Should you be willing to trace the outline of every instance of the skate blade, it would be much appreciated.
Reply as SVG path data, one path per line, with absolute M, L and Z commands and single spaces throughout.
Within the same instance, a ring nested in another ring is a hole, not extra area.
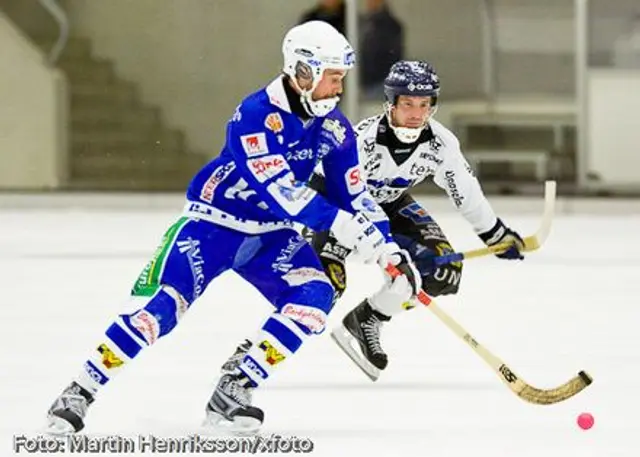
M 340 326 L 331 331 L 331 336 L 334 341 L 353 362 L 373 381 L 377 381 L 380 375 L 380 370 L 368 361 L 362 354 L 359 349 L 355 349 L 353 345 L 357 343 L 353 337 L 344 326 Z
M 42 432 L 49 435 L 62 437 L 71 435 L 76 433 L 74 427 L 70 423 L 63 419 L 59 417 L 55 416 L 48 416 L 47 420 L 47 424 L 44 428 Z
M 254 435 L 260 430 L 262 423 L 257 419 L 249 417 L 237 417 L 232 421 L 230 421 L 220 414 L 213 411 L 207 411 L 206 416 L 201 426 L 206 430 L 214 432 L 231 434 L 239 436 L 249 436 Z

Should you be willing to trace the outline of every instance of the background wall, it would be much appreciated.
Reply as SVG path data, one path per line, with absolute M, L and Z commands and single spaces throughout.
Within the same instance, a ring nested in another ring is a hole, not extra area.
M 162 106 L 169 122 L 185 130 L 191 145 L 195 150 L 213 155 L 217 153 L 222 143 L 226 122 L 241 98 L 277 75 L 281 64 L 280 53 L 281 40 L 288 27 L 295 22 L 301 8 L 290 6 L 295 3 L 312 3 L 281 0 L 258 2 L 248 0 L 230 1 L 198 0 L 198 8 L 188 8 L 185 2 L 170 0 L 112 0 L 105 2 L 78 0 L 67 0 L 63 3 L 69 13 L 75 33 L 92 37 L 95 53 L 115 60 L 117 72 L 122 76 L 140 82 L 145 99 Z
M 187 0 L 180 2 L 173 0 L 59 0 L 69 15 L 72 39 L 64 52 L 61 65 L 71 82 L 73 159 L 76 173 L 71 178 L 77 188 L 121 188 L 159 189 L 180 167 L 179 189 L 204 160 L 219 153 L 227 120 L 242 97 L 260 88 L 279 73 L 281 62 L 280 46 L 283 35 L 316 0 Z M 545 155 L 546 176 L 574 187 L 578 173 L 583 177 L 593 171 L 580 169 L 578 157 L 589 154 L 588 148 L 577 146 L 579 99 L 576 84 L 576 51 L 583 42 L 576 42 L 576 0 L 387 0 L 392 10 L 404 26 L 407 57 L 431 60 L 442 79 L 440 120 L 448 112 L 463 113 L 450 125 L 461 137 L 464 149 L 513 156 L 522 151 Z M 589 0 L 589 64 L 610 66 L 612 45 L 621 29 L 640 8 L 634 0 Z M 0 6 L 23 31 L 40 44 L 53 41 L 57 28 L 36 0 L 0 0 Z M 500 162 L 490 158 L 479 174 L 495 182 L 505 177 L 512 182 L 539 180 L 539 174 L 523 156 Z M 491 53 L 485 53 L 484 5 L 490 5 Z M 558 113 L 552 109 L 556 103 L 562 103 L 565 129 L 557 131 Z M 361 115 L 381 108 L 378 101 L 361 105 Z M 516 107 L 516 117 L 500 115 L 503 103 Z M 494 116 L 491 125 L 481 123 L 488 115 Z M 494 70 L 487 82 L 486 63 Z M 148 182 L 138 180 L 144 173 Z M 93 183 L 104 177 L 100 186 Z
M 64 0 L 63 4 L 69 14 L 74 33 L 91 37 L 96 54 L 116 60 L 119 75 L 140 82 L 145 99 L 164 107 L 170 123 L 185 129 L 194 150 L 215 154 L 222 143 L 225 122 L 241 98 L 249 92 L 258 88 L 278 73 L 281 63 L 280 43 L 288 28 L 296 23 L 301 13 L 314 5 L 314 1 L 275 0 L 267 2 L 248 0 L 227 1 L 197 0 L 198 8 L 187 8 L 185 3 L 172 0 L 112 0 L 105 2 L 78 0 Z M 478 94 L 481 89 L 480 41 L 481 32 L 477 7 L 468 8 L 469 0 L 423 1 L 398 0 L 393 3 L 393 9 L 406 26 L 407 53 L 411 57 L 430 57 L 438 67 L 444 79 L 447 93 L 452 97 Z
M 65 122 L 67 104 L 64 77 L 58 70 L 43 66 L 44 56 L 8 18 L 0 12 L 0 62 L 11 62 L 11 65 L 2 65 L 0 72 L 0 188 L 35 189 L 48 189 L 57 187 L 64 179 L 66 164 L 66 128 L 60 128 Z
M 314 0 L 274 0 L 267 2 L 248 0 L 225 1 L 213 0 L 196 0 L 197 8 L 185 7 L 186 3 L 169 0 L 112 0 L 105 2 L 78 0 L 64 0 L 63 4 L 69 13 L 74 33 L 92 37 L 95 53 L 116 60 L 118 74 L 141 83 L 145 99 L 165 108 L 170 123 L 185 129 L 193 148 L 201 152 L 216 153 L 223 139 L 225 122 L 242 96 L 262 85 L 278 72 L 281 59 L 280 44 L 285 31 L 296 22 L 301 12 L 315 4 Z M 443 95 L 449 99 L 481 96 L 483 91 L 481 2 L 465 0 L 421 0 L 395 0 L 390 2 L 392 9 L 405 26 L 407 57 L 429 59 L 435 64 L 443 80 Z M 498 45 L 505 48 L 498 66 L 500 86 L 509 93 L 521 91 L 525 88 L 544 88 L 555 93 L 572 90 L 572 59 L 568 57 L 574 30 L 565 26 L 571 23 L 572 0 L 545 1 L 541 4 L 524 10 L 513 4 L 499 18 L 497 33 Z M 521 78 L 514 81 L 513 74 L 524 63 L 535 69 L 549 65 L 559 67 L 557 79 Z M 552 34 L 543 34 L 543 26 L 550 16 L 556 16 Z M 553 54 L 545 53 L 551 43 L 563 43 Z M 519 33 L 516 41 L 506 39 L 515 26 Z M 519 46 L 519 43 L 534 43 L 533 47 Z M 542 41 L 542 48 L 534 46 Z

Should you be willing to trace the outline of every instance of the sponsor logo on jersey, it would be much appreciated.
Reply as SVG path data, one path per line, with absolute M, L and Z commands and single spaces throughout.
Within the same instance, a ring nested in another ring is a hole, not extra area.
M 445 172 L 445 178 L 451 199 L 452 199 L 457 207 L 461 207 L 464 197 L 460 193 L 457 186 L 455 179 L 455 172 L 450 170 Z
M 346 184 L 347 182 L 348 191 L 351 195 L 355 195 L 364 191 L 365 185 L 362 179 L 359 167 L 357 165 L 348 169 L 345 174 Z
M 383 156 L 381 152 L 377 152 L 369 156 L 365 162 L 364 169 L 366 173 L 370 176 L 374 172 L 381 169 L 382 165 L 382 160 Z
M 241 136 L 240 140 L 244 150 L 249 157 L 252 157 L 268 153 L 269 152 L 267 144 L 266 137 L 264 132 L 255 133 Z
M 108 369 L 116 368 L 120 366 L 124 363 L 106 344 L 103 343 L 98 346 L 97 350 L 102 356 L 102 364 Z
M 369 157 L 373 155 L 375 151 L 375 140 L 372 138 L 368 138 L 364 140 L 363 146 L 363 150 L 365 153 L 366 157 Z
M 231 172 L 235 169 L 235 165 L 233 162 L 229 162 L 229 163 L 221 165 L 215 169 L 203 186 L 201 191 L 200 198 L 208 203 L 212 203 L 215 190 L 219 184 L 227 178 Z
M 443 143 L 439 137 L 434 136 L 429 142 L 429 146 L 434 152 L 438 153 L 443 146 Z
M 321 271 L 314 268 L 308 267 L 301 267 L 303 268 L 292 269 L 282 277 L 291 287 L 298 286 L 314 281 L 318 281 L 322 282 L 329 283 L 329 281 L 325 274 Z
M 303 148 L 305 149 L 300 149 L 287 152 L 287 161 L 299 161 L 308 160 L 313 158 L 313 150 L 310 148 Z
M 273 112 L 268 115 L 265 120 L 265 127 L 273 132 L 277 134 L 284 130 L 284 124 L 282 118 L 278 112 Z
M 410 173 L 412 175 L 418 177 L 422 177 L 427 174 L 431 172 L 431 174 L 434 170 L 429 167 L 415 163 L 411 166 Z
M 426 151 L 422 151 L 419 155 L 420 159 L 424 159 L 435 163 L 440 166 L 443 162 L 443 159 L 437 156 L 436 155 Z
M 341 124 L 339 120 L 335 119 L 325 119 L 321 127 L 326 131 L 332 134 L 338 144 L 341 145 L 345 141 L 346 137 L 346 128 Z
M 252 173 L 260 183 L 262 183 L 271 178 L 276 176 L 284 170 L 288 168 L 285 158 L 279 154 L 274 155 L 269 155 L 254 159 L 251 159 L 247 162 Z
M 131 317 L 130 322 L 133 327 L 141 333 L 148 345 L 154 344 L 158 339 L 160 331 L 160 326 L 158 321 L 154 315 L 143 309 L 137 312 Z
M 276 349 L 271 343 L 265 340 L 260 343 L 259 348 L 265 352 L 265 359 L 268 364 L 273 366 L 285 359 L 285 356 Z
M 287 304 L 282 309 L 281 314 L 303 325 L 308 328 L 314 333 L 321 333 L 324 329 L 326 325 L 327 317 L 326 313 L 320 309 L 305 305 L 291 304 Z
M 295 181 L 294 173 L 290 173 L 267 185 L 267 190 L 274 198 L 289 214 L 294 216 L 300 213 L 313 199 L 317 192 L 301 182 Z

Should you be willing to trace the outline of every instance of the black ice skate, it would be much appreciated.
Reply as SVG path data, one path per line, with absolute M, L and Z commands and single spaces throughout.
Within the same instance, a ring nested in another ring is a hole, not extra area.
M 84 428 L 84 420 L 88 407 L 94 400 L 93 395 L 75 382 L 72 382 L 54 402 L 47 414 L 48 423 L 47 432 L 56 435 L 66 435 L 78 432 Z
M 382 370 L 387 366 L 388 359 L 381 346 L 380 339 L 380 329 L 383 321 L 389 321 L 391 317 L 385 316 L 372 308 L 366 299 L 344 317 L 341 325 L 332 331 L 331 336 L 338 345 L 362 370 L 373 381 L 377 380 Z M 359 349 L 353 346 L 356 341 Z
M 264 420 L 263 410 L 251 405 L 252 397 L 252 389 L 249 385 L 249 379 L 237 369 L 234 374 L 224 374 L 220 380 L 206 407 L 206 417 L 204 423 L 206 427 L 225 429 L 237 434 L 252 434 L 258 431 Z
M 221 374 L 229 374 L 235 372 L 236 368 L 238 368 L 242 361 L 246 353 L 248 352 L 252 345 L 251 341 L 245 338 L 245 341 L 238 346 L 235 351 L 233 355 L 225 362 L 221 368 Z

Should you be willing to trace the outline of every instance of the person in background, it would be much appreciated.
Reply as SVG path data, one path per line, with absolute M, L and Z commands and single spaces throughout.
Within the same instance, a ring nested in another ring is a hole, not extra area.
M 362 16 L 360 22 L 359 50 L 360 62 L 360 85 L 363 97 L 369 100 L 378 100 L 384 96 L 384 81 L 392 65 L 396 62 L 404 58 L 404 47 L 403 26 L 394 16 L 385 0 L 366 0 L 366 11 Z
M 327 22 L 342 34 L 346 36 L 346 20 L 345 5 L 343 0 L 319 0 L 316 6 L 312 9 L 305 12 L 301 17 L 299 22 L 300 24 L 306 22 L 316 20 Z
M 637 13 L 630 22 L 625 32 L 617 38 L 614 44 L 613 59 L 613 63 L 616 68 L 627 69 L 640 69 L 640 13 Z

